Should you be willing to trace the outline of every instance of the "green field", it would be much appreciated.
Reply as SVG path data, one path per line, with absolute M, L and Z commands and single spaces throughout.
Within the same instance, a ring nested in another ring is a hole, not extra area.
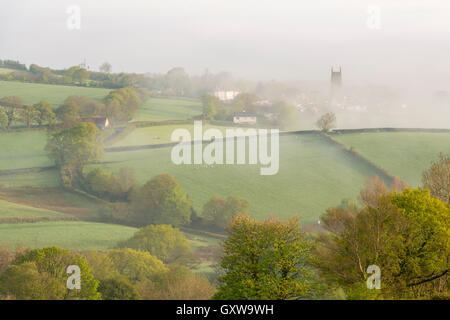
M 188 130 L 191 134 L 191 139 L 194 139 L 193 130 L 194 127 L 193 124 L 181 124 L 179 125 L 173 125 L 155 126 L 138 128 L 134 130 L 124 138 L 118 141 L 112 145 L 113 147 L 126 146 L 148 145 L 153 144 L 160 144 L 169 143 L 175 141 L 171 141 L 171 136 L 173 131 L 179 128 L 184 128 Z M 211 128 L 215 128 L 220 130 L 224 134 L 226 128 L 235 129 L 237 128 L 226 127 L 224 126 L 218 126 L 206 124 L 202 126 L 204 131 Z
M 0 186 L 13 188 L 26 186 L 41 187 L 56 187 L 60 186 L 60 181 L 58 172 L 55 168 L 54 170 L 48 170 L 40 172 L 23 173 L 19 174 L 5 175 L 0 175 Z
M 411 187 L 418 187 L 421 183 L 422 172 L 428 168 L 432 160 L 436 160 L 439 153 L 443 153 L 450 152 L 450 133 L 401 132 L 378 132 L 376 133 L 362 133 L 333 135 L 333 138 L 351 148 L 373 162 L 380 167 L 386 170 L 391 174 L 405 180 Z
M 215 194 L 224 197 L 231 195 L 237 195 L 249 199 L 251 203 L 251 210 L 256 218 L 263 218 L 274 212 L 281 218 L 287 218 L 295 214 L 301 214 L 305 222 L 316 222 L 319 216 L 330 206 L 337 205 L 345 198 L 355 199 L 367 178 L 378 174 L 375 170 L 341 150 L 340 148 L 316 134 L 288 136 L 280 137 L 280 164 L 278 174 L 270 176 L 261 176 L 259 165 L 217 165 L 208 167 L 203 165 L 173 165 L 170 156 L 171 148 L 163 148 L 121 152 L 106 152 L 104 168 L 111 171 L 116 172 L 122 167 L 130 167 L 135 169 L 137 178 L 139 183 L 144 183 L 159 173 L 171 173 L 181 184 L 185 190 L 193 200 L 195 208 L 200 213 L 203 205 Z
M 35 167 L 50 166 L 54 164 L 48 157 L 44 149 L 46 144 L 46 132 L 33 130 L 34 131 L 28 131 L 4 133 L 0 133 L 0 144 L 1 148 L 0 159 L 0 170 L 7 170 L 23 168 L 30 168 Z
M 150 98 L 137 112 L 132 121 L 152 121 L 175 120 L 189 119 L 202 113 L 202 105 L 199 100 L 174 98 Z
M 0 245 L 5 245 L 13 249 L 19 244 L 23 246 L 32 248 L 50 246 L 59 246 L 63 248 L 81 250 L 104 250 L 115 246 L 117 242 L 129 238 L 136 232 L 135 228 L 110 224 L 73 221 L 54 221 L 50 222 L 23 223 L 11 224 L 0 224 Z
M 22 98 L 25 104 L 33 104 L 38 102 L 43 99 L 47 100 L 55 106 L 56 106 L 63 102 L 68 96 L 83 96 L 95 100 L 100 100 L 106 96 L 111 91 L 110 89 L 96 88 L 89 88 L 72 86 L 52 85 L 32 83 L 27 83 L 12 81 L 0 81 L 0 97 L 7 96 L 18 96 Z
M 14 71 L 15 70 L 4 68 L 0 68 L 0 74 L 7 74 Z
M 36 218 L 47 217 L 51 218 L 66 217 L 69 215 L 49 210 L 31 207 L 18 204 L 6 201 L 0 199 L 0 219 L 5 218 Z

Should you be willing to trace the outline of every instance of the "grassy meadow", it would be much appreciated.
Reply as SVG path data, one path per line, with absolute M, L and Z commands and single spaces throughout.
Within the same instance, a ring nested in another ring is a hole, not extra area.
M 34 130 L 30 131 L 25 131 L 0 133 L 0 144 L 1 148 L 0 159 L 0 170 L 7 170 L 38 167 L 51 166 L 54 164 L 48 157 L 44 149 L 47 141 L 46 131 L 40 130 Z
M 0 220 L 6 218 L 61 218 L 69 215 L 54 211 L 26 206 L 6 201 L 0 199 Z
M 131 227 L 110 224 L 78 221 L 53 221 L 49 222 L 22 223 L 4 224 L 0 224 L 0 243 L 13 249 L 19 244 L 25 247 L 33 248 L 49 246 L 59 246 L 63 248 L 81 250 L 104 250 L 115 246 L 117 242 L 129 238 L 135 233 L 136 229 Z
M 216 165 L 212 166 L 200 165 L 173 165 L 170 156 L 171 148 L 163 148 L 121 152 L 109 152 L 105 154 L 105 162 L 101 167 L 115 173 L 122 167 L 134 168 L 139 183 L 144 183 L 159 173 L 170 173 L 177 179 L 193 201 L 195 209 L 200 213 L 204 204 L 214 195 L 225 197 L 232 195 L 238 195 L 251 201 L 251 210 L 255 217 L 264 218 L 273 213 L 283 219 L 299 213 L 305 222 L 317 222 L 318 218 L 329 206 L 338 205 L 344 198 L 355 199 L 366 178 L 378 174 L 375 170 L 342 151 L 341 149 L 316 134 L 288 136 L 280 137 L 280 162 L 278 174 L 270 176 L 260 176 L 260 165 Z
M 421 183 L 422 172 L 428 168 L 433 160 L 436 160 L 439 153 L 441 152 L 445 153 L 450 152 L 450 133 L 405 132 L 379 132 L 373 133 L 335 134 L 333 138 L 351 148 L 387 171 L 391 174 L 404 180 L 412 187 L 418 187 Z
M 194 138 L 194 124 L 180 124 L 178 125 L 169 125 L 159 126 L 143 127 L 135 129 L 122 139 L 118 141 L 111 145 L 112 147 L 133 146 L 144 145 L 161 144 L 175 142 L 171 140 L 172 132 L 178 128 L 182 128 L 186 129 L 190 132 L 192 141 Z M 225 130 L 229 128 L 230 129 L 238 129 L 236 128 L 223 126 L 211 125 L 207 124 L 202 126 L 203 131 L 207 130 L 211 128 L 219 129 L 225 137 Z M 247 128 L 242 128 L 245 130 Z
M 25 104 L 33 104 L 38 102 L 41 100 L 48 100 L 52 105 L 56 106 L 63 102 L 68 96 L 83 96 L 95 100 L 100 100 L 106 96 L 111 91 L 110 89 L 78 87 L 74 86 L 53 85 L 33 83 L 27 83 L 12 81 L 0 81 L 0 97 L 7 96 L 19 96 L 23 100 Z
M 149 99 L 137 112 L 132 121 L 152 121 L 175 120 L 182 120 L 191 118 L 202 113 L 202 105 L 200 100 L 176 98 L 158 98 L 154 97 Z

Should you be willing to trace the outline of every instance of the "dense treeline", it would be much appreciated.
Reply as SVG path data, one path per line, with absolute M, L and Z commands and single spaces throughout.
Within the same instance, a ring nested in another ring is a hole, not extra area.
M 73 66 L 67 69 L 59 70 L 32 64 L 28 68 L 19 62 L 10 60 L 0 61 L 0 67 L 8 68 L 14 71 L 8 73 L 0 74 L 0 80 L 29 82 L 62 85 L 69 85 L 115 89 L 124 87 L 147 88 L 157 95 L 192 97 L 198 98 L 216 91 L 234 91 L 253 94 L 264 100 L 277 101 L 283 100 L 290 101 L 299 95 L 300 89 L 292 85 L 277 81 L 255 82 L 235 77 L 231 74 L 225 71 L 214 73 L 207 71 L 200 75 L 190 75 L 182 67 L 175 67 L 164 73 L 153 73 L 141 74 L 120 72 L 115 74 L 111 65 L 106 62 L 101 65 L 98 71 L 92 71 L 83 65 Z
M 71 96 L 64 100 L 64 102 L 56 108 L 48 101 L 42 100 L 32 105 L 25 105 L 22 99 L 16 96 L 6 96 L 0 99 L 0 129 L 6 130 L 19 123 L 21 123 L 28 128 L 35 126 L 41 127 L 47 125 L 54 129 L 57 128 L 70 128 L 84 119 L 82 118 L 97 118 L 101 117 L 108 118 L 109 125 L 113 126 L 118 123 L 123 123 L 131 120 L 136 110 L 144 104 L 150 97 L 150 91 L 143 88 L 138 89 L 127 87 L 111 91 L 102 101 L 95 101 L 82 96 Z
M 57 70 L 46 67 L 42 67 L 32 63 L 29 68 L 22 64 L 16 61 L 7 60 L 1 61 L 0 67 L 7 68 L 15 70 L 9 73 L 0 74 L 0 80 L 11 81 L 16 81 L 60 85 L 72 85 L 90 87 L 108 88 L 113 89 L 128 87 L 147 87 L 148 83 L 148 79 L 142 75 L 131 73 L 121 73 L 115 74 L 108 72 L 96 72 L 90 71 L 83 67 L 79 66 L 73 66 L 64 70 Z
M 14 252 L 6 249 L 0 249 L 0 299 L 32 299 L 37 300 L 48 299 L 69 300 L 78 299 L 97 300 L 102 299 L 109 300 L 166 299 L 209 299 L 216 291 L 207 278 L 203 276 L 194 274 L 189 268 L 197 263 L 193 257 L 191 249 L 185 237 L 179 230 L 166 225 L 160 225 L 139 230 L 134 237 L 119 246 L 123 248 L 111 249 L 106 252 L 92 251 L 80 253 L 56 247 L 48 247 L 40 249 L 27 250 L 20 248 Z M 71 289 L 66 286 L 69 275 L 66 271 L 71 264 L 80 267 L 81 283 L 79 290 Z

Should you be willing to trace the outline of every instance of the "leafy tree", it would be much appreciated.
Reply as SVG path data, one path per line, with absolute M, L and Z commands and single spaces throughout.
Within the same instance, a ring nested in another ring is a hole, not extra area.
M 105 62 L 100 65 L 99 70 L 104 73 L 109 73 L 107 74 L 111 73 L 112 69 L 112 65 L 110 63 L 106 62 Z
M 336 125 L 336 117 L 334 113 L 330 112 L 323 115 L 317 120 L 316 125 L 321 131 L 327 132 L 334 128 Z
M 7 128 L 11 128 L 10 127 L 14 121 L 18 120 L 18 114 L 17 110 L 23 107 L 23 102 L 21 98 L 16 96 L 7 96 L 0 99 L 0 106 L 2 106 L 5 113 L 7 117 Z
M 257 99 L 257 98 L 254 94 L 248 93 L 240 93 L 232 100 L 233 106 L 233 111 L 238 112 L 255 112 L 257 111 L 257 107 L 255 103 Z
M 260 222 L 243 215 L 238 215 L 233 220 L 229 229 L 229 235 L 223 245 L 223 257 L 220 264 L 223 275 L 218 278 L 219 285 L 218 290 L 214 297 L 216 299 L 237 299 L 241 300 L 266 299 L 289 299 L 301 297 L 309 294 L 311 285 L 309 272 L 306 264 L 309 259 L 309 245 L 300 231 L 298 219 L 294 218 L 286 222 L 270 219 Z
M 89 98 L 82 96 L 70 96 L 62 103 L 66 105 L 66 104 L 73 103 L 78 106 L 78 113 L 83 115 L 87 117 L 103 115 L 105 111 L 105 107 L 103 103 L 89 99 Z
M 108 257 L 112 260 L 114 267 L 118 272 L 121 275 L 134 282 L 152 279 L 157 276 L 168 271 L 167 267 L 157 258 L 144 251 L 138 251 L 128 248 L 123 249 L 113 249 L 108 252 Z
M 37 111 L 38 113 L 37 122 L 40 127 L 44 123 L 51 124 L 55 123 L 56 115 L 53 111 L 53 109 L 51 103 L 45 100 L 42 100 L 38 103 L 33 105 Z
M 192 273 L 188 268 L 174 264 L 168 266 L 170 270 L 151 281 L 149 280 L 138 283 L 137 287 L 143 299 L 150 300 L 203 300 L 210 299 L 216 290 L 211 284 L 206 277 Z
M 171 174 L 160 174 L 149 181 L 131 195 L 131 199 L 135 214 L 135 222 L 141 226 L 145 226 L 151 224 L 169 224 L 175 226 L 179 226 L 189 224 L 191 212 L 192 202 L 179 184 Z
M 89 73 L 86 69 L 82 68 L 77 68 L 72 74 L 72 80 L 76 82 L 83 83 L 85 83 L 89 78 Z
M 71 128 L 54 133 L 49 138 L 45 149 L 49 152 L 49 157 L 54 160 L 56 164 L 61 170 L 61 176 L 64 184 L 71 184 L 76 176 L 82 176 L 82 169 L 87 162 L 98 161 L 102 155 L 102 137 L 100 132 L 94 124 L 85 122 Z
M 18 257 L 12 264 L 0 277 L 0 287 L 3 294 L 11 295 L 18 299 L 47 299 L 58 300 L 81 299 L 96 300 L 102 297 L 97 291 L 98 283 L 94 278 L 88 265 L 85 259 L 78 254 L 74 254 L 68 250 L 56 247 L 47 247 L 42 249 L 35 249 Z M 67 280 L 69 276 L 66 272 L 68 266 L 77 265 L 81 271 L 81 290 L 69 290 L 66 286 Z
M 450 153 L 445 155 L 441 153 L 437 161 L 432 162 L 431 167 L 423 173 L 422 182 L 424 188 L 428 188 L 430 191 L 432 196 L 438 198 L 445 203 L 450 204 Z
M 3 129 L 7 129 L 8 125 L 8 118 L 3 108 L 0 108 L 0 128 Z
M 137 250 L 146 251 L 166 263 L 181 263 L 191 259 L 192 257 L 192 250 L 186 238 L 180 230 L 169 225 L 150 225 L 139 230 L 133 237 L 118 244 L 118 248 L 131 248 Z
M 205 222 L 210 225 L 216 225 L 216 222 L 218 218 L 224 214 L 225 204 L 225 200 L 220 197 L 216 195 L 215 194 L 208 202 L 204 204 L 203 208 L 202 217 Z
M 108 173 L 104 171 L 100 168 L 95 168 L 87 174 L 85 180 L 88 191 L 98 196 L 103 198 L 107 198 L 111 200 L 124 200 L 126 194 L 121 188 L 119 178 L 113 174 Z
M 227 225 L 236 215 L 240 214 L 249 215 L 250 202 L 246 199 L 242 198 L 238 196 L 229 196 L 225 201 L 218 196 L 214 196 L 203 206 L 203 212 L 202 216 L 205 221 L 209 224 L 221 229 L 224 229 Z
M 322 276 L 330 283 L 334 283 L 344 288 L 350 298 L 407 298 L 430 297 L 447 292 L 449 263 L 450 208 L 436 198 L 432 198 L 427 190 L 411 189 L 406 188 L 400 193 L 381 195 L 374 206 L 370 204 L 361 209 L 330 208 L 320 219 L 328 233 L 319 236 L 315 245 L 316 265 Z M 382 289 L 376 293 L 363 288 L 368 277 L 367 270 L 368 265 L 378 265 L 382 272 Z
M 22 117 L 22 121 L 26 124 L 27 128 L 30 128 L 33 122 L 37 121 L 39 118 L 39 111 L 33 106 L 24 106 L 21 111 Z
M 80 109 L 79 105 L 72 101 L 67 102 L 63 104 L 57 108 L 56 113 L 57 118 L 63 123 L 63 128 L 68 128 L 72 127 L 76 125 L 80 119 L 79 113 Z
M 203 113 L 203 118 L 209 120 L 215 119 L 214 118 L 217 113 L 217 110 L 219 102 L 219 100 L 215 97 L 211 95 L 207 94 L 202 97 Z
M 100 281 L 99 289 L 98 289 L 102 296 L 103 300 L 139 300 L 140 296 L 137 290 L 131 282 L 124 277 L 120 276 L 119 277 L 111 278 Z

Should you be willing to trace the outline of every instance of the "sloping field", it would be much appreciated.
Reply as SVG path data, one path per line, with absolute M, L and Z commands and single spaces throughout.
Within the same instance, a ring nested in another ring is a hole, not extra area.
M 46 217 L 51 218 L 57 218 L 64 217 L 68 216 L 68 215 L 54 211 L 43 209 L 26 206 L 6 201 L 0 199 L 0 220 L 6 218 L 42 218 Z
M 24 168 L 51 166 L 54 164 L 48 157 L 44 149 L 46 144 L 46 131 L 41 131 L 34 130 L 32 131 L 13 132 L 5 133 L 0 133 L 0 144 L 1 148 L 0 155 L 0 170 L 8 170 Z
M 432 160 L 435 160 L 440 152 L 450 152 L 450 133 L 405 132 L 379 132 L 375 133 L 366 133 L 334 134 L 333 138 L 351 148 L 391 174 L 405 180 L 410 186 L 415 187 L 421 185 L 422 172 L 428 168 Z
M 74 221 L 54 221 L 50 222 L 23 223 L 9 224 L 0 224 L 0 245 L 4 245 L 13 249 L 20 244 L 25 247 L 36 248 L 34 247 L 57 246 L 69 249 L 84 250 L 104 250 L 115 246 L 118 241 L 124 240 L 132 236 L 137 229 L 129 227 L 102 223 L 98 223 Z
M 29 186 L 38 187 L 57 187 L 61 185 L 59 175 L 57 169 L 38 172 L 30 172 L 17 174 L 5 175 L 0 175 L 0 186 L 12 188 Z
M 0 68 L 0 74 L 7 74 L 13 72 L 14 70 L 6 68 Z
M 95 88 L 90 88 L 71 86 L 52 85 L 32 83 L 27 83 L 12 81 L 0 81 L 0 97 L 7 96 L 18 96 L 22 98 L 25 104 L 33 104 L 38 102 L 43 99 L 47 100 L 55 106 L 63 102 L 68 96 L 83 96 L 95 100 L 100 100 L 106 96 L 111 89 Z
M 171 148 L 162 148 L 123 152 L 112 152 L 106 153 L 106 162 L 103 167 L 116 173 L 121 167 L 130 167 L 135 169 L 137 178 L 139 183 L 144 183 L 156 175 L 162 173 L 171 173 L 181 184 L 185 190 L 193 200 L 196 210 L 200 213 L 203 205 L 215 194 L 224 197 L 231 195 L 237 195 L 249 199 L 251 203 L 251 210 L 256 218 L 263 218 L 274 212 L 281 218 L 286 218 L 298 213 L 302 215 L 304 222 L 316 222 L 318 218 L 328 207 L 340 204 L 342 199 L 346 198 L 355 199 L 367 178 L 378 174 L 377 170 L 358 160 L 317 134 L 300 135 L 280 137 L 280 164 L 278 174 L 270 176 L 260 176 L 260 165 L 216 165 L 212 166 L 198 165 L 174 165 L 170 159 Z
M 173 125 L 155 126 L 138 128 L 134 130 L 122 139 L 111 145 L 111 147 L 133 146 L 142 145 L 161 144 L 175 142 L 171 140 L 171 136 L 173 131 L 179 128 L 184 128 L 190 131 L 192 141 L 194 138 L 193 132 L 194 130 L 194 124 L 180 124 L 178 125 Z M 232 129 L 238 129 L 229 127 L 212 125 L 207 124 L 202 126 L 204 131 L 213 128 L 219 129 L 225 136 L 225 129 L 229 128 Z M 245 130 L 247 129 L 243 128 Z
M 136 113 L 136 114 L 132 121 L 152 121 L 175 120 L 189 119 L 202 113 L 202 105 L 199 100 L 189 99 L 165 98 L 150 98 Z

